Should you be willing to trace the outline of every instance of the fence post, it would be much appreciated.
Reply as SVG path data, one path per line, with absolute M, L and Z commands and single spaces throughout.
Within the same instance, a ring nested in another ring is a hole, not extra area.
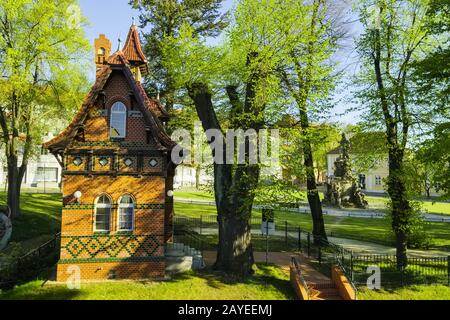
M 285 243 L 287 246 L 288 240 L 288 229 L 287 231 L 288 226 L 287 226 L 288 224 L 286 220 L 285 222 Z
M 203 217 L 201 214 L 200 219 L 200 235 L 202 235 L 202 225 Z
M 299 226 L 298 231 L 298 249 L 300 253 L 302 251 L 301 240 L 301 229 Z
M 307 236 L 307 249 L 308 257 L 310 257 L 310 241 L 311 241 L 310 237 L 310 233 L 308 231 Z
M 448 285 L 450 288 L 450 256 L 448 256 L 447 259 L 447 267 L 448 281 Z
M 353 251 L 351 251 L 350 262 L 350 272 L 351 282 L 354 282 L 353 265 L 354 261 L 352 260 L 354 259 L 353 255 Z

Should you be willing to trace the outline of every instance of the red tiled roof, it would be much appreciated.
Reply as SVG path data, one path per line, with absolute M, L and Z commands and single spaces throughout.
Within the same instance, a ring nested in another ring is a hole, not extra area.
M 129 84 L 133 91 L 138 102 L 147 124 L 151 130 L 157 146 L 162 150 L 170 150 L 176 145 L 167 134 L 159 119 L 168 116 L 167 112 L 161 107 L 157 108 L 155 102 L 149 99 L 140 82 L 135 80 L 127 64 L 117 64 L 116 67 L 109 65 L 105 65 L 98 73 L 96 82 L 87 96 L 82 106 L 70 125 L 56 137 L 42 146 L 54 153 L 64 150 L 70 143 L 76 135 L 79 128 L 83 126 L 90 109 L 94 106 L 99 94 L 103 89 L 113 70 L 119 69 L 123 72 Z M 123 55 L 119 52 L 112 56 L 107 60 L 113 62 L 120 61 Z
M 130 64 L 129 60 L 128 60 L 122 51 L 118 51 L 112 55 L 107 59 L 107 63 L 113 65 L 119 65 L 123 64 L 128 65 Z
M 134 24 L 130 29 L 127 40 L 123 49 L 113 54 L 106 60 L 106 64 L 98 71 L 96 81 L 90 92 L 86 97 L 82 106 L 70 125 L 56 137 L 43 145 L 52 152 L 58 152 L 64 150 L 76 135 L 78 131 L 83 125 L 90 109 L 93 107 L 100 93 L 103 89 L 113 70 L 119 69 L 124 73 L 130 86 L 133 91 L 135 96 L 139 103 L 147 123 L 152 131 L 153 135 L 156 139 L 156 144 L 162 149 L 171 149 L 176 145 L 166 133 L 160 121 L 168 120 L 169 115 L 159 101 L 149 98 L 140 82 L 135 80 L 130 68 L 130 65 L 139 66 L 143 73 L 148 73 L 147 61 L 141 47 L 138 30 Z
M 147 108 L 148 108 L 155 113 L 158 117 L 159 118 L 163 120 L 168 120 L 170 116 L 169 114 L 164 108 L 159 101 L 154 99 L 150 99 L 145 92 L 145 90 L 140 82 L 136 82 L 136 85 L 140 93 L 144 98 L 145 96 L 145 104 Z
M 69 126 L 57 136 L 43 145 L 45 149 L 46 148 L 50 150 L 63 149 L 67 145 L 68 141 L 72 139 L 76 134 L 77 128 L 82 125 L 87 115 L 89 110 L 94 104 L 112 72 L 112 70 L 109 66 L 105 65 L 97 74 L 97 78 L 95 83 L 88 95 L 86 97 L 80 109 L 74 118 Z
M 132 25 L 129 32 L 128 36 L 123 49 L 125 56 L 129 61 L 147 63 L 147 60 L 144 54 L 141 46 L 139 34 L 137 26 L 133 25 Z

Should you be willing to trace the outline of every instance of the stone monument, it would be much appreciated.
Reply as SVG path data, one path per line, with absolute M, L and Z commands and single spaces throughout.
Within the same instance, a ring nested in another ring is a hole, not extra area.
M 328 178 L 326 185 L 326 190 L 324 203 L 331 206 L 335 206 L 340 208 L 347 207 L 354 207 L 363 209 L 367 208 L 368 204 L 356 180 L 352 175 L 349 156 L 350 148 L 350 143 L 344 134 L 342 134 L 342 139 L 340 143 L 340 156 L 336 159 L 334 175 Z

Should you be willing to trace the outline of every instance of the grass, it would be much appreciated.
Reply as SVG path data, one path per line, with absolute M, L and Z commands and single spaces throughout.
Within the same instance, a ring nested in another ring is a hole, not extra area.
M 49 284 L 43 285 L 43 281 L 34 281 L 18 287 L 11 291 L 0 294 L 0 299 L 7 300 L 123 300 L 283 300 L 295 298 L 288 276 L 278 266 L 258 264 L 255 276 L 245 279 L 231 279 L 221 274 L 207 271 L 194 273 L 194 272 L 178 275 L 171 280 L 163 282 L 142 282 L 122 281 L 108 282 L 93 284 L 82 284 L 80 290 L 69 290 L 66 286 Z
M 331 236 L 358 240 L 387 245 L 391 245 L 392 241 L 390 234 L 390 226 L 387 220 L 383 219 L 372 219 L 352 217 L 348 217 L 324 216 L 327 231 Z M 426 224 L 425 230 L 433 240 L 432 247 L 441 250 L 450 250 L 450 225 L 446 223 L 431 222 Z M 193 204 L 175 203 L 175 213 L 179 216 L 195 217 L 217 215 L 216 207 L 200 204 Z M 283 212 L 275 212 L 275 219 L 278 223 L 278 227 L 286 221 L 291 225 L 300 226 L 303 230 L 312 231 L 312 223 L 310 215 L 301 213 Z M 253 217 L 261 217 L 261 212 L 258 210 L 254 210 Z
M 430 200 L 422 199 L 418 201 L 420 201 L 422 205 L 423 210 L 427 212 L 432 214 L 445 215 L 450 215 L 450 202 L 434 202 Z M 198 200 L 202 200 L 213 201 L 215 196 L 211 193 L 204 191 L 197 191 L 194 189 L 186 189 L 184 190 L 175 191 L 175 197 L 186 199 Z M 364 198 L 368 201 L 370 210 L 384 210 L 389 200 L 389 198 L 385 196 L 367 196 Z M 306 196 L 305 192 L 300 192 L 305 200 L 303 205 L 307 205 Z M 319 193 L 322 200 L 323 198 L 323 193 Z
M 431 200 L 421 199 L 417 201 L 419 201 L 422 205 L 422 209 L 428 213 L 442 215 L 446 216 L 450 215 L 450 202 L 434 202 Z M 385 208 L 389 200 L 389 197 L 377 196 L 379 197 L 373 196 L 366 196 L 366 199 L 369 203 L 369 208 L 377 209 L 381 210 Z
M 21 203 L 22 215 L 14 221 L 12 242 L 20 242 L 24 251 L 30 250 L 49 240 L 52 236 L 60 230 L 61 208 L 61 194 L 22 194 Z M 390 245 L 389 231 L 390 227 L 387 221 L 383 219 L 371 219 L 347 217 L 324 216 L 328 232 L 333 236 Z M 450 249 L 450 238 L 449 225 L 444 223 L 427 223 L 426 230 L 434 240 L 434 247 L 442 250 Z M 207 205 L 175 203 L 175 211 L 177 215 L 193 217 L 216 215 L 216 207 Z M 276 212 L 276 220 L 300 226 L 303 230 L 312 230 L 312 223 L 309 215 L 289 212 Z M 187 197 L 192 193 L 203 199 L 213 196 L 205 192 L 184 191 L 175 195 L 181 197 Z M 4 205 L 6 197 L 5 193 L 0 193 L 0 205 Z M 259 218 L 262 213 L 256 209 L 252 215 Z
M 194 191 L 196 190 L 191 191 L 187 190 L 182 190 L 184 191 L 175 191 L 174 193 L 176 198 L 188 199 L 195 200 L 206 200 L 210 201 L 214 200 L 214 195 L 211 193 L 204 191 Z
M 422 286 L 413 286 L 396 289 L 388 290 L 371 290 L 364 288 L 359 289 L 358 299 L 365 300 L 450 300 L 450 287 L 445 286 L 431 285 L 424 285 Z
M 23 251 L 28 251 L 35 248 L 49 240 L 60 230 L 61 216 L 61 210 L 62 202 L 60 194 L 27 194 L 23 193 L 21 196 L 21 215 L 13 221 L 13 230 L 11 242 L 20 243 Z M 6 205 L 6 193 L 0 193 L 0 206 Z

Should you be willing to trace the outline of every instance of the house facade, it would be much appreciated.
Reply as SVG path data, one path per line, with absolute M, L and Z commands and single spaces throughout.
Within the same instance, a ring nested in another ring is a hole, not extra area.
M 176 167 L 171 161 L 170 155 L 175 144 L 165 132 L 164 124 L 168 119 L 168 114 L 157 100 L 148 98 L 141 84 L 141 76 L 148 73 L 146 58 L 142 51 L 137 27 L 132 25 L 124 47 L 111 55 L 111 42 L 102 34 L 95 42 L 96 81 L 80 109 L 69 126 L 64 131 L 44 145 L 62 166 L 62 189 L 63 199 L 60 260 L 57 269 L 57 281 L 65 281 L 77 271 L 82 280 L 131 279 L 163 278 L 165 273 L 165 244 L 172 240 L 173 194 L 173 179 Z

